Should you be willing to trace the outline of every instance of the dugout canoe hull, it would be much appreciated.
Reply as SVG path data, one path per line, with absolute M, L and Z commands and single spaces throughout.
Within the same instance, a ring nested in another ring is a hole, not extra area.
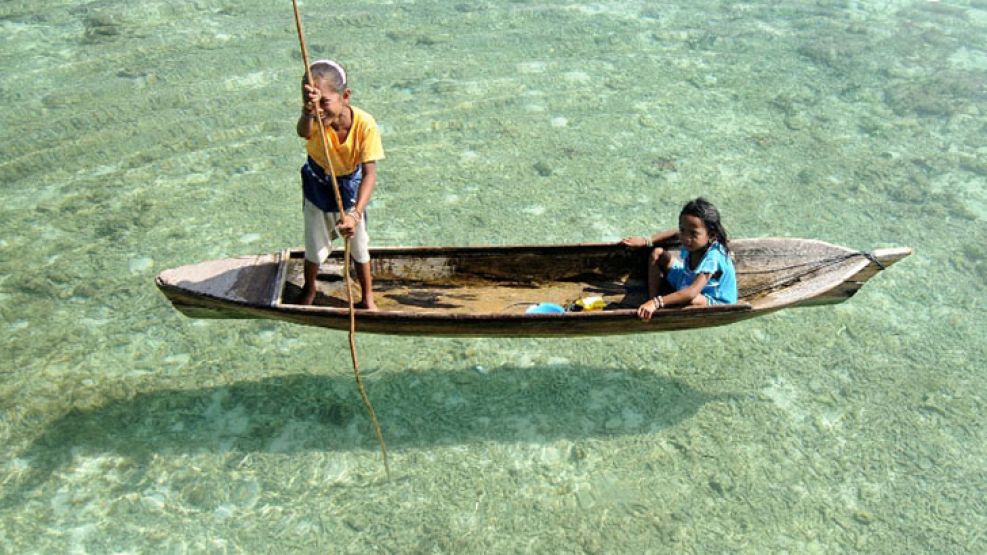
M 645 271 L 647 251 L 613 244 L 447 247 L 386 247 L 370 249 L 377 312 L 356 311 L 356 329 L 361 333 L 487 337 L 491 336 L 534 337 L 629 334 L 690 329 L 726 325 L 786 308 L 840 303 L 853 296 L 872 276 L 913 252 L 908 248 L 884 248 L 865 253 L 815 240 L 786 238 L 737 239 L 731 243 L 738 272 L 739 304 L 698 308 L 671 308 L 660 310 L 650 322 L 637 319 L 635 308 L 646 299 Z M 156 285 L 179 311 L 192 318 L 241 318 L 278 320 L 347 331 L 350 323 L 342 270 L 342 253 L 334 253 L 320 269 L 316 305 L 304 306 L 293 303 L 301 289 L 303 252 L 287 249 L 280 252 L 207 261 L 162 271 L 156 278 Z M 558 314 L 527 314 L 523 311 L 533 303 L 550 302 L 564 306 L 575 299 L 592 295 L 602 296 L 608 303 L 607 310 Z

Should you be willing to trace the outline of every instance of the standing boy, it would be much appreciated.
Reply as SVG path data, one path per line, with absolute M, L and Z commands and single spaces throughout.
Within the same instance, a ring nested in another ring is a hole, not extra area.
M 356 306 L 361 309 L 376 310 L 372 288 L 368 235 L 365 214 L 376 180 L 376 161 L 384 158 L 380 134 L 374 119 L 370 114 L 349 103 L 351 91 L 347 86 L 346 74 L 342 66 L 332 60 L 318 60 L 310 65 L 313 83 L 303 78 L 303 109 L 296 126 L 297 135 L 306 139 L 307 161 L 301 169 L 304 198 L 305 254 L 303 291 L 300 304 L 312 304 L 315 298 L 318 269 L 331 252 L 331 240 L 340 234 L 350 239 L 351 252 L 363 298 Z M 326 160 L 316 108 L 321 108 L 322 124 L 330 144 L 328 150 L 343 202 L 343 211 L 338 207 L 332 188 L 330 161 Z

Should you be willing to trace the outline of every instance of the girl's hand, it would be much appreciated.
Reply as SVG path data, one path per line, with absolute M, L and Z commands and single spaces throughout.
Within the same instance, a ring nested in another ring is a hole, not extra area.
M 621 243 L 625 246 L 633 248 L 640 248 L 649 246 L 649 240 L 644 237 L 634 236 L 636 237 L 626 237 L 622 239 Z
M 639 318 L 645 321 L 649 321 L 658 309 L 656 302 L 652 299 L 640 305 L 637 311 Z

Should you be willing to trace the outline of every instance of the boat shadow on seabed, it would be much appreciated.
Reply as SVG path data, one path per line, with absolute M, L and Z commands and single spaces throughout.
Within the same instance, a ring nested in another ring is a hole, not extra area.
M 374 435 L 350 374 L 330 376 L 296 374 L 209 388 L 161 390 L 110 401 L 90 409 L 74 409 L 53 422 L 28 448 L 16 456 L 26 463 L 24 473 L 7 482 L 0 506 L 7 507 L 37 496 L 45 497 L 58 486 L 49 479 L 90 456 L 123 458 L 138 480 L 154 456 L 212 453 L 291 453 L 321 451 L 376 450 Z M 680 381 L 641 370 L 605 370 L 567 365 L 529 368 L 499 367 L 488 371 L 478 367 L 461 371 L 378 372 L 368 378 L 368 387 L 391 450 L 495 441 L 507 443 L 526 442 L 540 444 L 562 439 L 574 441 L 631 434 L 654 434 L 693 416 L 708 401 L 731 401 L 733 394 L 710 396 Z

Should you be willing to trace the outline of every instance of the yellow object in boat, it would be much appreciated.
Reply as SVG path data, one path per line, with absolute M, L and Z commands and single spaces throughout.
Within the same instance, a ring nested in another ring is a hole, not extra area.
M 588 296 L 576 300 L 573 304 L 576 311 L 590 311 L 603 310 L 607 304 L 603 298 L 599 296 Z

